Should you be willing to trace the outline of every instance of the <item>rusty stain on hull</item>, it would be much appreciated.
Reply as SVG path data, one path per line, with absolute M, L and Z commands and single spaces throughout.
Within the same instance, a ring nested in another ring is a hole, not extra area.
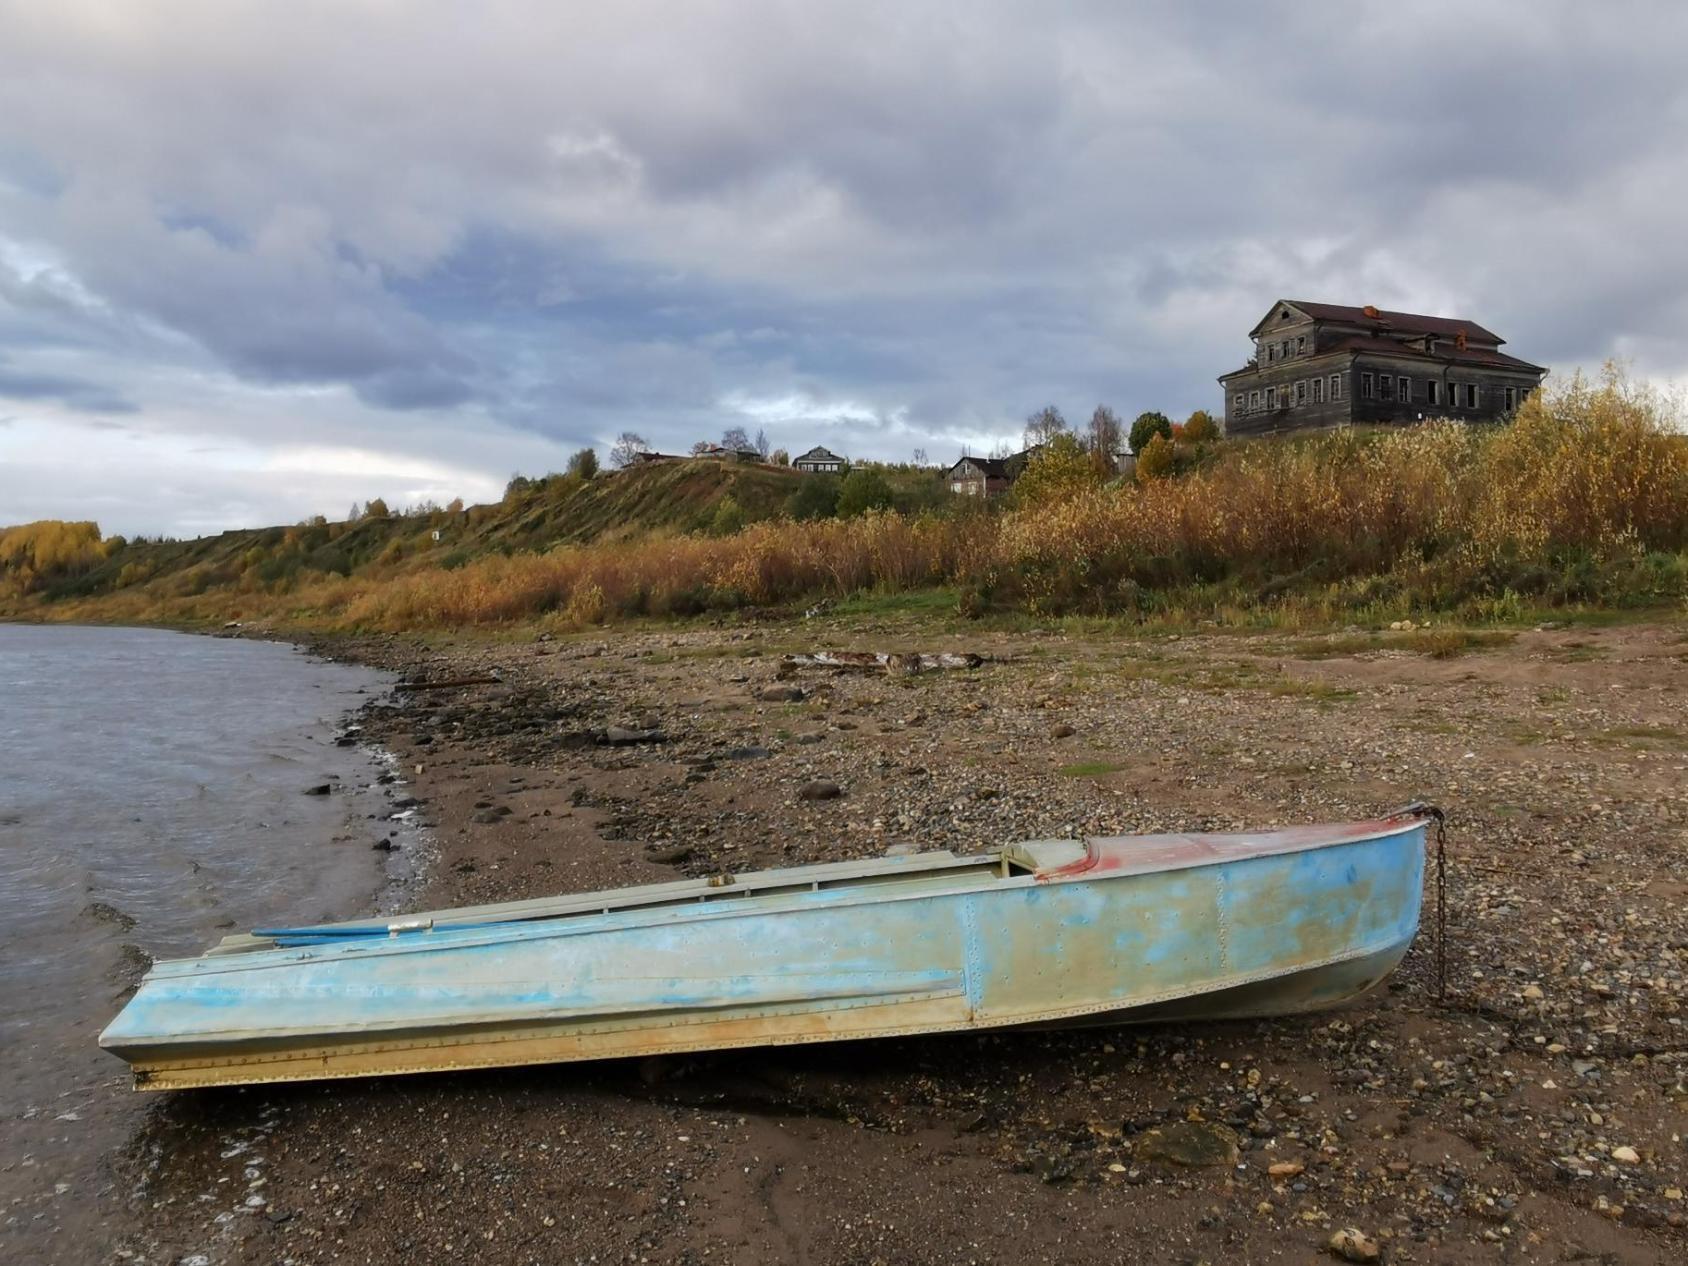
M 1366 823 L 1244 835 L 1194 835 L 1030 842 L 973 858 L 936 854 L 745 875 L 726 888 L 679 884 L 558 900 L 567 912 L 546 913 L 549 902 L 478 908 L 471 922 L 440 912 L 390 936 L 364 923 L 310 930 L 301 940 L 240 938 L 217 954 L 157 964 L 100 1042 L 133 1066 L 138 1088 L 157 1089 L 489 1067 L 988 1028 L 1280 1014 L 1333 1005 L 1375 986 L 1401 959 L 1418 928 L 1426 819 L 1405 816 Z

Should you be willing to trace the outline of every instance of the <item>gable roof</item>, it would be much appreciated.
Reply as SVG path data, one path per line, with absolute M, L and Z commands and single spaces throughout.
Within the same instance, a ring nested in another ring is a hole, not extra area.
M 1354 306 L 1295 300 L 1280 300 L 1272 305 L 1265 316 L 1250 331 L 1251 337 L 1260 332 L 1274 313 L 1286 306 L 1297 310 L 1314 320 L 1334 321 L 1382 331 L 1416 334 L 1429 334 L 1452 338 L 1462 331 L 1471 339 L 1498 345 L 1506 341 L 1477 323 L 1467 320 L 1401 312 Z
M 793 459 L 793 464 L 804 461 L 823 462 L 844 462 L 843 458 L 822 446 L 815 446 L 810 450 Z
M 962 455 L 949 469 L 946 474 L 953 475 L 963 463 L 971 463 L 989 478 L 997 478 L 1006 479 L 1010 478 L 1007 458 L 993 458 L 968 455 Z

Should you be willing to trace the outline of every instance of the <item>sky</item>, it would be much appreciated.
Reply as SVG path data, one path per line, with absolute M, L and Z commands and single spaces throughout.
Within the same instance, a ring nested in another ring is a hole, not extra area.
M 109 532 L 185 535 L 344 513 L 354 501 L 495 500 L 509 476 L 563 469 L 571 452 L 632 431 L 670 452 L 740 425 L 795 453 L 820 443 L 854 458 L 945 461 L 1018 438 L 1026 415 L 1051 403 L 1077 424 L 1100 402 L 1123 414 L 1222 407 L 1216 376 L 1243 363 L 1249 328 L 1281 297 L 1464 316 L 1502 334 L 1512 352 L 1565 374 L 1616 357 L 1649 380 L 1688 382 L 1688 5 L 1521 2 L 1317 5 L 1201 3 L 553 2 L 0 0 L 0 522 L 93 517 Z

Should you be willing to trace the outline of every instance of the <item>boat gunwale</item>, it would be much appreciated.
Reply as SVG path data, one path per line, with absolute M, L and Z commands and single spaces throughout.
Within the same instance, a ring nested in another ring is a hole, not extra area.
M 533 941 L 646 929 L 667 924 L 758 917 L 774 912 L 772 902 L 801 898 L 778 912 L 792 914 L 843 909 L 861 905 L 935 899 L 1069 883 L 1095 883 L 1239 864 L 1331 848 L 1341 848 L 1396 837 L 1424 827 L 1428 819 L 1417 813 L 1351 824 L 1377 828 L 1326 839 L 1295 838 L 1296 827 L 1285 831 L 1193 834 L 1226 836 L 1288 837 L 1281 847 L 1260 847 L 1240 856 L 1197 856 L 1143 868 L 1098 868 L 1090 840 L 1139 840 L 1176 838 L 1172 835 L 1086 837 L 1087 857 L 1064 867 L 1004 876 L 990 883 L 899 890 L 894 884 L 758 893 L 753 889 L 732 900 L 705 900 L 511 920 L 502 923 L 455 926 L 451 924 L 388 936 L 161 960 L 151 968 L 141 983 L 207 977 L 238 971 L 269 970 L 355 958 L 358 962 L 398 954 L 454 952 L 515 940 Z M 957 857 L 970 870 L 985 869 L 1002 859 L 1001 851 Z

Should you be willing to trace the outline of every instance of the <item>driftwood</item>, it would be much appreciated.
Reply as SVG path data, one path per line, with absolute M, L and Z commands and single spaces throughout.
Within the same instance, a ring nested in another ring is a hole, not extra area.
M 825 668 L 841 671 L 886 672 L 892 675 L 916 675 L 924 672 L 953 669 L 975 669 L 985 662 L 982 656 L 970 653 L 905 654 L 901 653 L 842 651 L 822 651 L 809 654 L 791 654 L 783 657 L 782 664 L 793 670 L 806 667 Z
M 440 690 L 486 684 L 502 684 L 503 680 L 498 674 L 484 675 L 429 682 L 400 682 L 396 684 L 395 689 L 413 691 Z

